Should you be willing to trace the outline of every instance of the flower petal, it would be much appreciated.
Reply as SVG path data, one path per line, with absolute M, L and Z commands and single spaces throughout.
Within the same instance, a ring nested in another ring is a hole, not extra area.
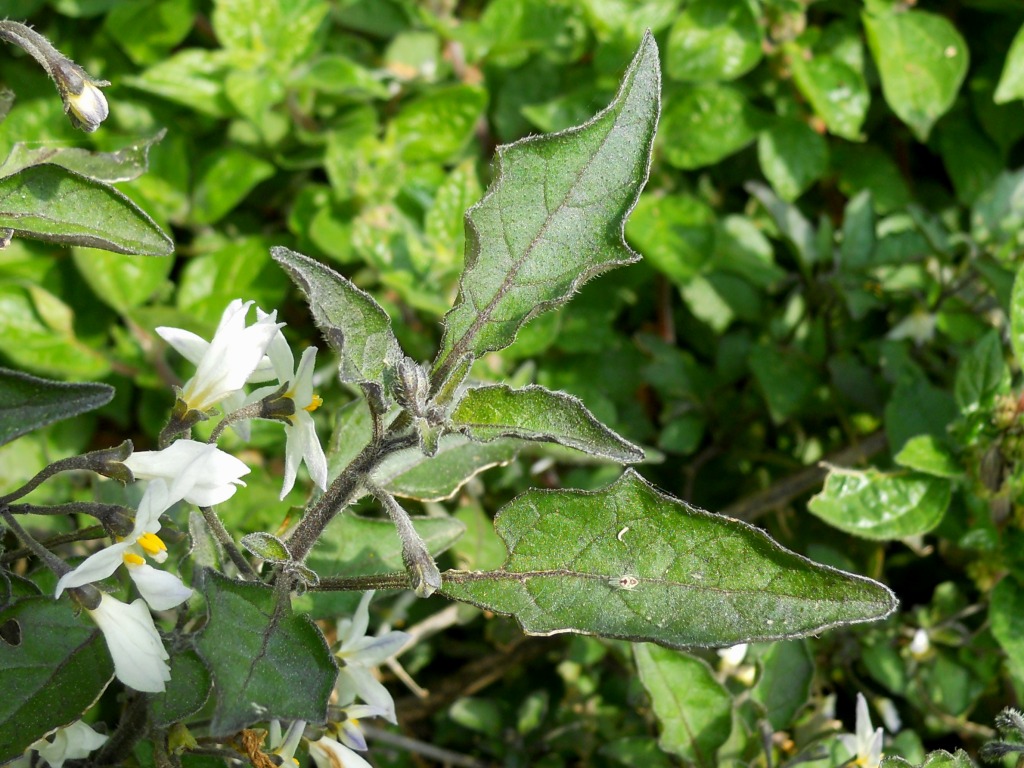
M 144 600 L 138 599 L 130 604 L 124 603 L 104 593 L 96 609 L 88 610 L 89 615 L 102 631 L 114 664 L 116 677 L 129 687 L 145 692 L 161 692 L 165 690 L 165 682 L 170 679 L 170 669 L 166 662 L 169 657 L 163 645 Z
M 309 753 L 318 768 L 373 768 L 368 762 L 355 752 L 349 749 L 335 740 L 328 737 L 324 737 L 309 744 Z
M 143 598 L 152 610 L 167 610 L 183 603 L 192 596 L 192 590 L 185 585 L 178 576 L 143 563 L 138 565 L 128 565 L 128 572 Z

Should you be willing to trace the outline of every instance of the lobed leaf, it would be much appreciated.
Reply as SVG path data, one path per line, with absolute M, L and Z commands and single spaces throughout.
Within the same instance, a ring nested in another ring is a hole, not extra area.
M 897 607 L 894 594 L 877 582 L 814 563 L 779 546 L 761 531 L 742 522 L 704 512 L 658 492 L 631 469 L 612 485 L 598 492 L 532 490 L 520 496 L 500 511 L 494 525 L 510 551 L 503 569 L 489 572 L 447 571 L 441 593 L 495 612 L 514 616 L 529 634 L 548 635 L 567 631 L 656 643 L 669 647 L 724 646 L 743 642 L 803 636 L 834 626 L 881 619 Z
M 99 408 L 109 402 L 114 396 L 114 387 L 100 383 L 68 383 L 45 379 L 22 372 L 0 368 L 0 445 L 6 444 L 19 436 L 52 423 Z
M 485 442 L 505 437 L 556 443 L 624 463 L 638 462 L 644 460 L 644 451 L 621 437 L 597 420 L 579 399 L 564 393 L 551 391 L 539 386 L 530 386 L 516 390 L 504 385 L 475 387 L 466 391 L 452 414 L 453 426 L 472 439 Z
M 197 650 L 212 674 L 215 687 L 215 700 L 210 727 L 211 735 L 227 735 L 268 717 L 306 720 L 312 723 L 326 722 L 328 700 L 337 678 L 337 666 L 322 634 L 308 616 L 292 614 L 287 603 L 276 609 L 274 589 L 264 585 L 232 580 L 213 571 L 203 571 L 209 617 L 196 642 Z
M 367 383 L 383 385 L 385 371 L 398 363 L 402 355 L 399 344 L 392 331 L 390 318 L 371 296 L 328 267 L 308 257 L 284 247 L 277 246 L 271 249 L 272 256 L 285 270 L 296 284 L 305 294 L 315 322 L 332 348 L 340 355 L 339 376 L 343 382 L 356 384 Z
M 497 176 L 483 199 L 467 212 L 466 264 L 457 304 L 446 316 L 444 334 L 434 367 L 435 383 L 440 383 L 465 356 L 475 357 L 510 345 L 527 319 L 566 302 L 583 283 L 600 272 L 638 259 L 622 238 L 625 221 L 646 181 L 660 102 L 660 72 L 657 45 L 648 32 L 625 75 L 619 93 L 609 107 L 586 124 L 556 134 L 529 138 L 498 149 Z
M 35 741 L 55 729 L 72 723 L 95 703 L 113 676 L 113 666 L 100 630 L 85 617 L 76 617 L 67 602 L 56 602 L 48 596 L 24 598 L 0 613 L 0 627 L 8 628 L 0 639 L 0 691 L 4 692 L 0 705 L 0 764 L 18 757 Z
M 174 250 L 172 241 L 147 214 L 125 196 L 112 187 L 58 166 L 45 164 L 30 167 L 0 179 L 0 229 L 11 229 L 15 235 L 68 245 L 82 245 L 127 254 L 166 256 Z

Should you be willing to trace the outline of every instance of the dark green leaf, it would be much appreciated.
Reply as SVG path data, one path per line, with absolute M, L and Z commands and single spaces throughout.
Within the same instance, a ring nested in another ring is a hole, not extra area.
M 1003 357 L 1003 345 L 998 331 L 992 328 L 967 350 L 958 367 L 954 391 L 958 407 L 962 413 L 966 414 L 974 411 L 992 396 L 1009 387 L 1009 371 Z
M 751 693 L 753 700 L 760 704 L 768 720 L 776 730 L 783 730 L 810 699 L 812 681 L 814 676 L 814 658 L 805 640 L 774 643 L 759 655 L 760 674 Z
M 210 618 L 196 640 L 197 648 L 212 674 L 215 686 L 215 704 L 210 725 L 211 735 L 229 735 L 253 723 L 274 718 L 322 723 L 326 721 L 328 700 L 336 682 L 337 666 L 322 634 L 307 615 L 293 615 L 288 605 L 275 605 L 274 590 L 261 584 L 232 580 L 212 571 L 204 571 L 203 583 Z
M 1024 590 L 1019 582 L 1011 575 L 1000 581 L 992 591 L 988 615 L 993 635 L 1006 654 L 1009 668 L 1015 676 L 1024 675 Z
M 528 633 L 545 635 L 569 631 L 657 643 L 672 647 L 729 645 L 756 639 L 774 639 L 812 634 L 832 626 L 883 618 L 895 608 L 895 596 L 881 584 L 814 563 L 779 547 L 761 531 L 740 522 L 700 511 L 658 492 L 630 469 L 612 486 L 597 492 L 532 490 L 520 496 L 500 511 L 494 524 L 510 550 L 503 570 L 487 572 L 446 572 L 442 594 L 500 613 L 513 615 Z
M 195 651 L 187 650 L 172 655 L 170 659 L 170 670 L 171 676 L 164 693 L 152 694 L 148 697 L 150 712 L 150 722 L 156 727 L 168 727 L 183 720 L 201 709 L 209 697 L 213 683 L 210 672 Z
M 927 533 L 941 521 L 951 500 L 952 487 L 949 480 L 912 472 L 885 473 L 872 469 L 862 471 L 832 468 L 826 479 L 824 488 L 808 502 L 808 509 L 829 524 L 848 533 L 865 538 L 879 540 L 894 540 Z
M 65 726 L 78 719 L 98 699 L 113 675 L 113 666 L 100 630 L 86 616 L 76 617 L 67 601 L 56 602 L 49 595 L 22 599 L 0 613 L 0 626 L 13 621 L 19 625 L 20 642 L 12 644 L 0 638 L 0 689 L 4 694 L 0 703 L 0 764 L 22 754 L 30 744 L 57 727 Z
M 881 77 L 883 94 L 889 106 L 911 129 L 920 142 L 926 141 L 933 125 L 953 104 L 968 68 L 968 50 L 966 42 L 949 20 L 936 14 L 917 10 L 895 9 L 879 14 L 865 12 L 862 17 L 869 45 Z
M 391 320 L 371 296 L 328 267 L 308 257 L 283 247 L 275 247 L 271 251 L 274 259 L 281 265 L 305 295 L 315 322 L 330 345 L 340 355 L 339 376 L 342 381 L 355 384 L 366 383 L 383 384 L 385 371 L 396 366 L 403 354 L 391 329 Z
M 274 165 L 247 151 L 235 147 L 217 151 L 208 163 L 201 169 L 194 189 L 192 215 L 195 221 L 204 224 L 211 224 L 219 220 L 239 204 L 258 184 L 274 175 L 276 169 Z
M 165 284 L 175 264 L 174 259 L 143 259 L 91 249 L 74 248 L 72 254 L 75 265 L 80 276 L 103 302 L 120 313 L 127 314 L 130 310 L 147 302 Z
M 632 648 L 640 678 L 649 695 L 661 728 L 659 746 L 665 751 L 678 756 L 690 764 L 710 768 L 717 765 L 716 752 L 728 739 L 731 729 L 732 695 L 716 680 L 712 671 L 704 661 L 684 653 L 650 644 L 637 644 Z
M 625 76 L 619 93 L 610 107 L 585 125 L 547 137 L 528 138 L 498 150 L 498 173 L 485 198 L 467 213 L 467 256 L 457 304 L 445 317 L 445 331 L 433 371 L 440 381 L 467 356 L 476 356 L 511 345 L 520 327 L 534 315 L 566 302 L 582 283 L 602 271 L 638 259 L 623 241 L 624 222 L 646 180 L 650 153 L 659 110 L 660 74 L 655 40 L 647 34 Z
M 762 30 L 751 4 L 746 0 L 695 0 L 684 7 L 671 29 L 666 52 L 666 69 L 668 76 L 677 80 L 700 81 L 734 80 L 754 67 L 762 57 Z
M 797 207 L 780 199 L 774 192 L 762 184 L 750 182 L 745 185 L 746 190 L 758 199 L 772 217 L 781 234 L 804 266 L 808 266 L 818 260 L 819 256 L 816 232 L 811 224 Z
M 643 450 L 625 440 L 596 420 L 579 399 L 563 393 L 553 392 L 537 385 L 517 390 L 503 385 L 472 388 L 466 391 L 452 414 L 453 426 L 474 440 L 486 442 L 504 437 L 512 437 L 526 440 L 556 443 L 624 463 L 633 463 L 644 460 Z
M 870 263 L 875 244 L 875 217 L 870 190 L 864 190 L 848 201 L 844 212 L 840 256 L 843 267 L 851 271 L 865 268 Z
M 70 383 L 48 380 L 17 371 L 0 368 L 0 445 L 7 443 L 19 436 L 54 422 L 96 409 L 111 401 L 115 393 L 114 388 L 102 383 Z
M 0 179 L 0 227 L 13 230 L 15 235 L 70 245 L 83 245 L 122 253 L 155 256 L 166 256 L 174 249 L 171 240 L 146 213 L 114 188 L 55 165 L 38 165 Z

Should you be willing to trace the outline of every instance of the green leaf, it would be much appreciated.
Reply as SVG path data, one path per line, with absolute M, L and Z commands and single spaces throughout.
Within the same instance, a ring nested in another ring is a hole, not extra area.
M 337 54 L 325 54 L 301 65 L 290 75 L 289 86 L 301 88 L 311 88 L 322 93 L 344 96 L 348 98 L 360 100 L 386 99 L 390 96 L 388 89 L 380 77 L 347 57 Z
M 212 673 L 215 686 L 215 701 L 210 728 L 211 735 L 228 735 L 256 722 L 271 718 L 304 720 L 319 724 L 326 722 L 328 700 L 334 687 L 338 668 L 322 634 L 307 615 L 293 615 L 288 604 L 276 605 L 274 589 L 261 584 L 233 580 L 209 570 L 202 572 L 209 619 L 196 641 L 197 649 Z
M 462 150 L 472 136 L 477 123 L 483 114 L 487 104 L 488 95 L 486 90 L 476 86 L 458 85 L 434 90 L 404 106 L 388 125 L 389 138 L 398 145 L 401 157 L 408 162 L 449 161 Z
M 870 264 L 875 245 L 875 219 L 871 191 L 865 190 L 860 192 L 847 203 L 843 216 L 842 239 L 839 253 L 842 266 L 849 271 L 862 269 Z
M 957 370 L 954 393 L 961 413 L 967 414 L 976 410 L 991 397 L 1008 388 L 1010 382 L 1009 371 L 1003 356 L 1003 347 L 1000 334 L 996 329 L 991 329 L 966 351 Z
M 666 54 L 666 69 L 668 76 L 677 80 L 696 81 L 733 80 L 753 69 L 762 58 L 762 29 L 759 23 L 759 16 L 747 0 L 696 0 L 687 5 L 674 23 L 669 36 Z
M 824 175 L 828 167 L 828 149 L 825 139 L 805 123 L 794 120 L 784 120 L 768 131 L 762 133 L 758 141 L 758 152 L 761 169 L 780 197 L 789 202 L 793 201 Z
M 74 248 L 72 255 L 77 272 L 98 298 L 121 314 L 126 314 L 132 309 L 145 303 L 165 284 L 175 264 L 174 259 L 143 259 L 91 249 Z
M 313 547 L 306 561 L 322 580 L 337 576 L 352 577 L 400 572 L 405 570 L 402 554 L 402 543 L 391 520 L 360 517 L 352 514 L 341 514 L 334 519 Z M 413 525 L 434 558 L 448 549 L 465 532 L 465 525 L 457 519 L 446 517 L 412 517 Z M 332 618 L 354 610 L 361 594 L 349 592 L 319 592 L 314 594 L 312 613 L 314 618 Z
M 820 378 L 813 366 L 796 350 L 757 345 L 749 353 L 749 366 L 763 394 L 773 421 L 779 424 L 799 413 L 810 400 L 820 383 Z
M 755 686 L 751 691 L 751 697 L 760 705 L 768 720 L 776 730 L 783 730 L 810 699 L 811 686 L 814 675 L 814 658 L 805 640 L 774 643 L 763 652 L 758 660 L 761 670 Z
M 772 217 L 780 233 L 804 266 L 809 266 L 819 259 L 817 236 L 813 226 L 796 206 L 779 199 L 772 190 L 756 182 L 750 182 L 745 185 L 746 190 L 758 199 Z
M 896 115 L 909 126 L 919 141 L 926 141 L 933 125 L 953 104 L 968 67 L 968 50 L 966 42 L 950 21 L 942 16 L 920 10 L 894 11 L 881 14 L 863 13 L 862 18 L 872 55 L 878 67 L 886 102 Z
M 615 101 L 588 124 L 546 137 L 532 137 L 498 149 L 497 175 L 483 200 L 467 212 L 467 256 L 457 304 L 446 316 L 444 334 L 433 371 L 437 384 L 466 356 L 476 356 L 511 345 L 520 327 L 533 316 L 566 302 L 588 278 L 612 267 L 633 262 L 639 257 L 623 242 L 624 222 L 645 184 L 659 107 L 660 76 L 656 43 L 648 33 L 628 70 Z
M 881 540 L 900 539 L 925 533 L 933 529 L 942 519 L 950 502 L 952 489 L 951 483 L 944 479 L 911 472 L 884 473 L 873 469 L 862 471 L 832 468 L 826 478 L 823 489 L 808 502 L 808 510 L 831 525 L 848 533 L 868 539 Z
M 746 147 L 756 138 L 762 120 L 739 89 L 728 85 L 706 84 L 692 87 L 669 102 L 665 110 L 659 145 L 668 163 L 683 170 L 695 169 L 714 164 Z
M 190 109 L 212 117 L 224 118 L 232 112 L 224 92 L 224 81 L 230 65 L 230 55 L 227 51 L 189 48 L 161 61 L 148 69 L 140 76 L 130 76 L 122 79 L 125 84 L 171 101 Z
M 863 138 L 860 133 L 870 102 L 870 93 L 863 75 L 848 64 L 828 54 L 814 54 L 805 60 L 804 51 L 795 46 L 787 60 L 792 70 L 794 83 L 832 134 L 853 141 Z
M 1017 272 L 1013 285 L 1010 309 L 1010 340 L 1013 351 L 1018 364 L 1024 364 L 1024 267 L 1020 267 Z
M 114 188 L 55 165 L 38 165 L 0 179 L 0 229 L 12 229 L 15 235 L 70 245 L 83 245 L 128 254 L 164 256 L 173 251 L 172 241 L 138 206 Z
M 1018 99 L 1024 99 L 1024 25 L 1017 32 L 1004 61 L 1002 73 L 992 99 L 998 104 L 1003 104 Z
M 685 653 L 648 644 L 633 645 L 633 654 L 641 680 L 649 695 L 661 728 L 659 746 L 665 751 L 678 756 L 688 763 L 710 768 L 717 765 L 715 754 L 728 738 L 732 727 L 732 696 L 716 679 L 706 662 Z
M 834 626 L 883 618 L 896 608 L 895 596 L 881 584 L 815 563 L 781 548 L 761 531 L 738 521 L 706 513 L 657 491 L 630 469 L 615 484 L 596 492 L 529 490 L 500 510 L 494 525 L 510 551 L 503 570 L 486 572 L 444 572 L 442 594 L 495 612 L 514 616 L 528 634 L 547 635 L 568 631 L 647 642 L 673 647 L 730 645 L 742 642 L 803 636 Z
M 522 446 L 518 440 L 501 439 L 482 444 L 457 434 L 448 434 L 441 437 L 436 454 L 427 457 L 418 447 L 391 455 L 374 470 L 373 477 L 375 484 L 396 496 L 424 501 L 441 501 L 450 499 L 471 479 L 487 469 L 508 464 L 515 458 Z
M 1006 576 L 996 585 L 991 594 L 988 615 L 993 636 L 1006 653 L 1009 669 L 1018 680 L 1024 678 L 1024 588 L 1013 576 Z
M 195 0 L 159 0 L 159 2 L 116 4 L 107 15 L 104 24 L 104 29 L 137 64 L 149 64 L 162 60 L 187 36 L 193 25 L 196 6 Z
M 934 435 L 917 435 L 906 442 L 903 447 L 894 457 L 894 461 L 901 466 L 934 476 L 948 478 L 958 478 L 964 475 L 963 467 L 958 464 L 954 456 L 950 454 L 945 446 Z
M 13 643 L 0 637 L 0 688 L 4 693 L 0 705 L 0 764 L 20 755 L 35 741 L 56 728 L 68 725 L 79 718 L 98 699 L 113 675 L 113 666 L 101 632 L 86 616 L 76 617 L 67 601 L 56 602 L 49 595 L 22 599 L 0 613 L 0 627 L 8 627 L 5 637 L 12 637 L 11 627 L 16 625 L 19 642 Z
M 474 440 L 486 442 L 503 437 L 512 437 L 526 440 L 556 443 L 624 463 L 632 463 L 644 460 L 644 451 L 621 437 L 598 421 L 577 397 L 536 386 L 529 386 L 518 390 L 502 385 L 475 387 L 466 391 L 452 414 L 453 426 Z
M 150 721 L 154 727 L 166 728 L 194 714 L 202 708 L 211 693 L 213 682 L 210 672 L 194 650 L 189 649 L 172 655 L 170 659 L 170 679 L 164 692 L 148 696 Z
M 392 331 L 390 318 L 371 296 L 328 267 L 308 257 L 283 247 L 275 247 L 270 250 L 273 257 L 285 270 L 305 295 L 315 322 L 327 341 L 340 356 L 339 375 L 341 381 L 354 384 L 369 383 L 383 385 L 385 371 L 396 366 L 403 354 Z
M 49 424 L 96 409 L 111 401 L 115 393 L 114 387 L 100 383 L 67 383 L 40 378 L 26 373 L 0 368 L 0 445 L 6 444 L 19 436 Z
M 0 177 L 10 176 L 26 168 L 43 164 L 54 165 L 67 169 L 96 182 L 109 183 L 125 182 L 136 179 L 147 171 L 149 149 L 166 135 L 166 129 L 162 129 L 152 138 L 114 152 L 93 152 L 76 147 L 39 146 L 34 143 L 17 142 L 12 146 L 10 153 L 0 166 Z
M 210 224 L 216 222 L 238 205 L 259 183 L 273 176 L 276 170 L 274 165 L 245 150 L 230 147 L 216 151 L 211 161 L 201 169 L 194 191 L 192 216 L 197 223 Z
M 627 238 L 643 255 L 648 262 L 678 285 L 684 285 L 703 270 L 713 255 L 716 238 L 715 216 L 711 207 L 691 194 L 643 194 L 627 225 Z
M 287 562 L 293 559 L 284 541 L 273 535 L 265 532 L 253 532 L 242 537 L 241 542 L 242 546 L 252 554 L 269 562 L 278 563 Z

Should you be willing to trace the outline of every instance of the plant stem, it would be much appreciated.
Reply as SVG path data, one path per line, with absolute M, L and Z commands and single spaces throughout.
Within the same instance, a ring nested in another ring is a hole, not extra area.
M 243 575 L 250 580 L 259 580 L 259 576 L 238 548 L 230 534 L 211 507 L 199 507 L 206 523 L 231 560 Z
M 29 534 L 18 522 L 8 509 L 4 508 L 0 515 L 4 521 L 26 548 L 42 560 L 50 570 L 60 577 L 71 570 L 69 566 L 50 552 Z
M 416 530 L 409 515 L 398 503 L 392 495 L 377 487 L 368 487 L 370 491 L 385 509 L 394 524 L 402 542 L 402 557 L 408 573 L 413 591 L 420 597 L 428 597 L 441 587 L 441 575 L 423 540 Z

